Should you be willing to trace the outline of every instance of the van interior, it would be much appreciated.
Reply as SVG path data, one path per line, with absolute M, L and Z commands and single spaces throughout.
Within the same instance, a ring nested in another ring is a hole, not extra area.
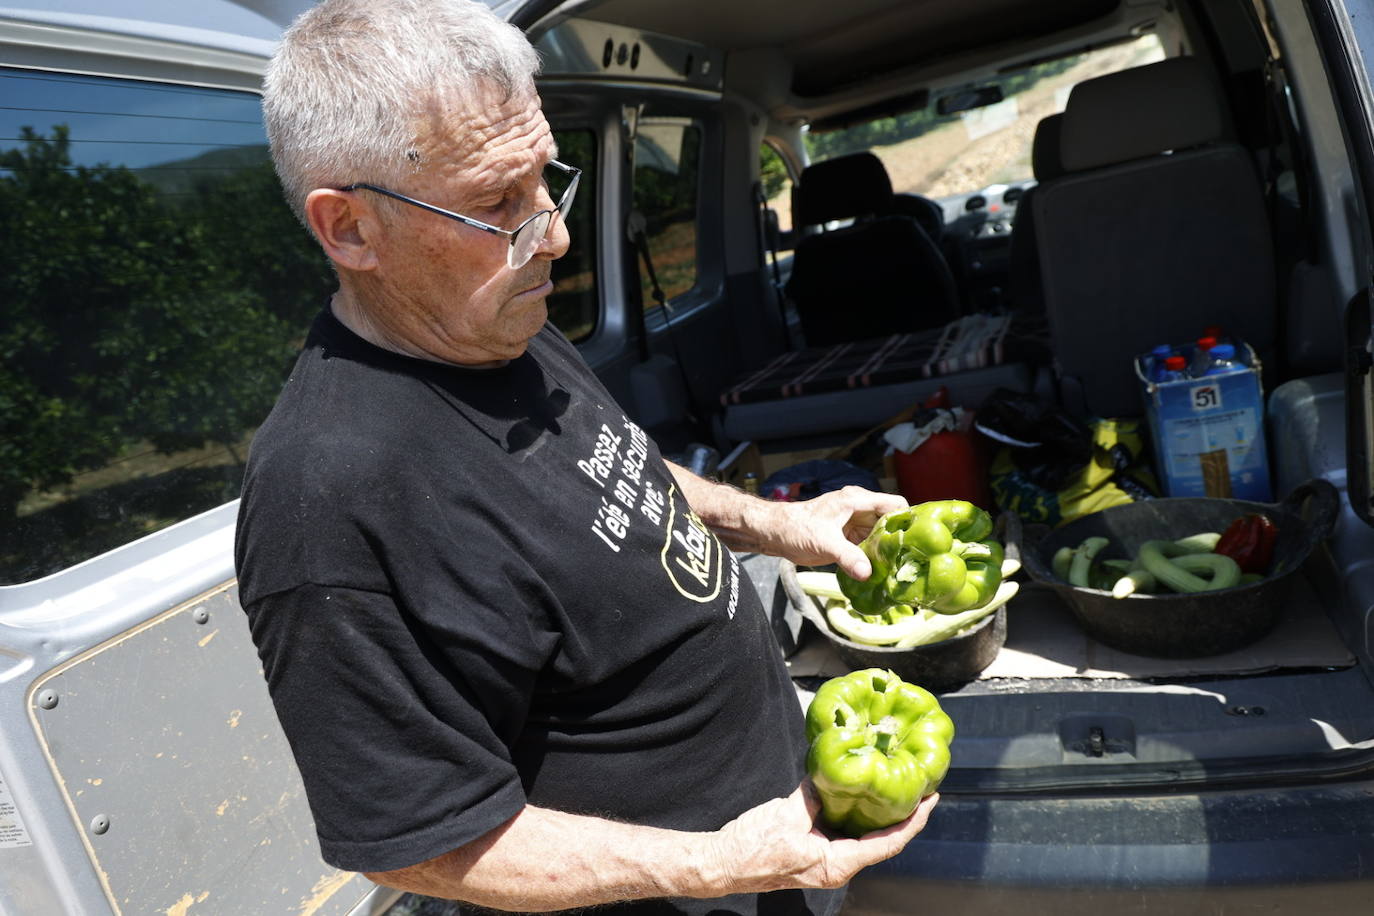
M 583 170 L 569 253 L 557 264 L 549 314 L 665 454 L 700 472 L 772 495 L 807 496 L 841 479 L 899 489 L 888 433 L 944 402 L 976 446 L 956 470 L 974 471 L 989 509 L 1022 521 L 1026 539 L 1095 507 L 1170 493 L 1150 444 L 1148 397 L 1135 360 L 1160 345 L 1190 345 L 1211 328 L 1233 340 L 1262 392 L 1260 460 L 1243 482 L 1270 504 L 1323 479 L 1343 496 L 1328 539 L 1313 550 L 1275 629 L 1260 642 L 1220 655 L 1157 660 L 1117 651 L 1087 635 L 1054 590 L 1028 578 L 1007 609 L 1006 645 L 980 675 L 946 695 L 961 732 L 951 791 L 1239 782 L 1293 766 L 1343 768 L 1367 757 L 1374 734 L 1371 541 L 1365 468 L 1347 469 L 1347 439 L 1363 441 L 1363 412 L 1346 393 L 1347 351 L 1368 356 L 1367 217 L 1338 99 L 1317 49 L 1321 20 L 1297 5 L 1239 0 L 1057 0 L 663 2 L 592 0 L 510 6 L 544 61 L 538 86 L 563 159 Z M 81 313 L 15 350 L 16 379 L 60 377 L 61 409 L 16 394 L 33 449 L 8 464 L 0 489 L 11 523 L 0 536 L 5 583 L 29 583 L 234 498 L 252 428 L 270 406 L 306 324 L 330 289 L 327 265 L 281 204 L 251 95 L 272 30 L 289 21 L 292 4 L 252 0 L 262 31 L 203 63 L 194 85 L 168 89 L 154 55 L 116 44 L 94 50 L 155 81 L 98 77 L 86 63 L 43 73 L 35 39 L 10 41 L 4 81 L 27 105 L 0 113 L 14 139 L 1 172 L 33 227 L 73 213 L 71 233 L 18 233 L 9 252 L 43 274 L 15 286 L 15 307 L 52 300 Z M 802 689 L 841 664 L 791 601 L 776 601 L 778 632 Z M 749 565 L 766 600 L 781 593 L 777 566 L 757 557 Z M 100 246 L 84 234 L 113 207 L 125 215 Z M 51 16 L 45 30 L 95 28 L 80 17 Z M 177 325 L 207 331 L 171 344 L 158 335 Z M 112 452 L 92 436 L 117 431 L 124 444 Z M 205 370 L 212 375 L 179 389 L 166 383 Z M 146 269 L 129 267 L 128 251 L 148 251 Z M 1017 449 L 1057 456 L 1040 468 Z M 187 311 L 168 321 L 167 295 Z
M 540 91 L 563 148 L 593 153 L 598 212 L 558 271 L 553 315 L 666 453 L 724 479 L 823 490 L 851 479 L 825 463 L 843 459 L 895 490 L 887 431 L 942 394 L 977 424 L 1016 405 L 1036 404 L 1035 425 L 1120 423 L 1141 435 L 1126 463 L 1145 468 L 1134 491 L 1118 467 L 1122 501 L 1170 494 L 1151 450 L 1146 387 L 1134 360 L 1159 344 L 1189 344 L 1217 329 L 1239 343 L 1262 386 L 1267 469 L 1257 501 L 1277 503 L 1314 478 L 1345 488 L 1346 306 L 1361 296 L 1365 230 L 1330 88 L 1316 69 L 1307 14 L 1280 4 L 1154 0 L 982 0 L 964 3 L 655 3 L 603 0 L 556 11 L 528 24 L 545 61 Z M 1222 654 L 1160 659 L 1119 651 L 1086 634 L 1054 589 L 1029 579 L 1007 609 L 1007 643 L 983 673 L 943 697 L 961 729 L 951 792 L 1237 783 L 1282 777 L 1289 766 L 1342 768 L 1366 757 L 1373 734 L 1367 525 L 1347 507 L 1306 563 L 1274 629 L 1262 640 Z M 812 623 L 778 625 L 799 685 L 845 670 Z M 1009 475 L 1007 435 L 981 441 L 991 502 L 1004 511 L 1015 496 L 993 478 Z M 782 593 L 772 561 L 751 564 L 766 599 Z M 1017 504 L 1029 532 L 1068 521 Z

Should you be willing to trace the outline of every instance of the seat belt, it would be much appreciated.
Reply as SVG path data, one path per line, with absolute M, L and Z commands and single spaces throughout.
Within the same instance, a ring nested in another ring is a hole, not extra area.
M 668 302 L 657 276 L 650 253 L 646 229 L 648 222 L 639 210 L 631 210 L 627 218 L 627 236 L 637 250 L 649 277 L 653 299 L 663 309 L 666 329 L 675 362 L 679 371 L 688 408 L 688 419 L 695 424 L 704 417 L 692 387 L 673 328 L 673 308 Z M 641 363 L 647 362 L 651 356 L 642 302 L 634 321 L 640 338 L 639 351 Z
M 791 336 L 788 329 L 787 298 L 781 279 L 778 263 L 777 252 L 769 237 L 767 219 L 769 211 L 761 182 L 756 182 L 753 186 L 756 204 L 756 217 L 761 259 L 767 262 L 771 267 L 772 283 L 780 321 L 780 329 L 784 350 L 792 350 Z

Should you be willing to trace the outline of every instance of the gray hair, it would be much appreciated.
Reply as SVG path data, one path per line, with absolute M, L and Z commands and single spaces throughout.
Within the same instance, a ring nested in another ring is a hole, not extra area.
M 423 110 L 440 91 L 470 94 L 480 87 L 492 87 L 510 96 L 532 89 L 540 60 L 523 33 L 474 0 L 325 0 L 301 15 L 286 31 L 265 75 L 263 108 L 273 160 L 289 204 L 304 223 L 304 200 L 314 188 L 339 186 L 356 181 L 388 181 L 417 166 L 414 148 Z

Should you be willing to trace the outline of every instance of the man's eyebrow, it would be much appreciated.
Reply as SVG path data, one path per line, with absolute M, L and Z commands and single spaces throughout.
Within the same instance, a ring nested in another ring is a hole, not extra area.
M 470 200 L 476 201 L 495 196 L 499 194 L 503 197 L 517 190 L 525 179 L 522 174 L 520 177 L 513 177 L 495 176 L 484 181 L 480 179 L 476 182 L 477 186 L 467 195 Z M 553 147 L 548 158 L 538 172 L 538 176 L 542 181 L 545 171 L 550 167 L 549 162 L 558 158 L 557 144 L 550 139 L 550 145 Z
M 496 176 L 483 180 L 478 180 L 467 197 L 473 200 L 479 200 L 499 195 L 503 197 L 510 193 L 518 184 L 517 180 L 503 176 Z

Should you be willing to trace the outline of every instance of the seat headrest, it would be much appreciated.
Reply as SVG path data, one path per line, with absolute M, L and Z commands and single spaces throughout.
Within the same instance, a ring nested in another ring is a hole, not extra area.
M 940 204 L 931 199 L 915 193 L 894 193 L 892 199 L 892 212 L 913 219 L 932 240 L 939 241 L 944 233 L 944 211 Z
M 1034 135 L 1031 154 L 1033 175 L 1039 183 L 1055 178 L 1064 173 L 1061 152 L 1061 138 L 1063 114 L 1056 114 L 1047 117 L 1038 122 Z
M 1061 160 L 1066 171 L 1075 172 L 1152 156 L 1166 151 L 1187 149 L 1228 137 L 1221 95 L 1204 65 L 1194 57 L 1179 57 L 1090 79 L 1074 86 L 1067 102 L 1061 133 Z
M 860 152 L 809 165 L 801 174 L 795 196 L 796 220 L 799 225 L 815 225 L 834 220 L 890 212 L 893 194 L 889 177 L 880 159 L 870 152 Z

